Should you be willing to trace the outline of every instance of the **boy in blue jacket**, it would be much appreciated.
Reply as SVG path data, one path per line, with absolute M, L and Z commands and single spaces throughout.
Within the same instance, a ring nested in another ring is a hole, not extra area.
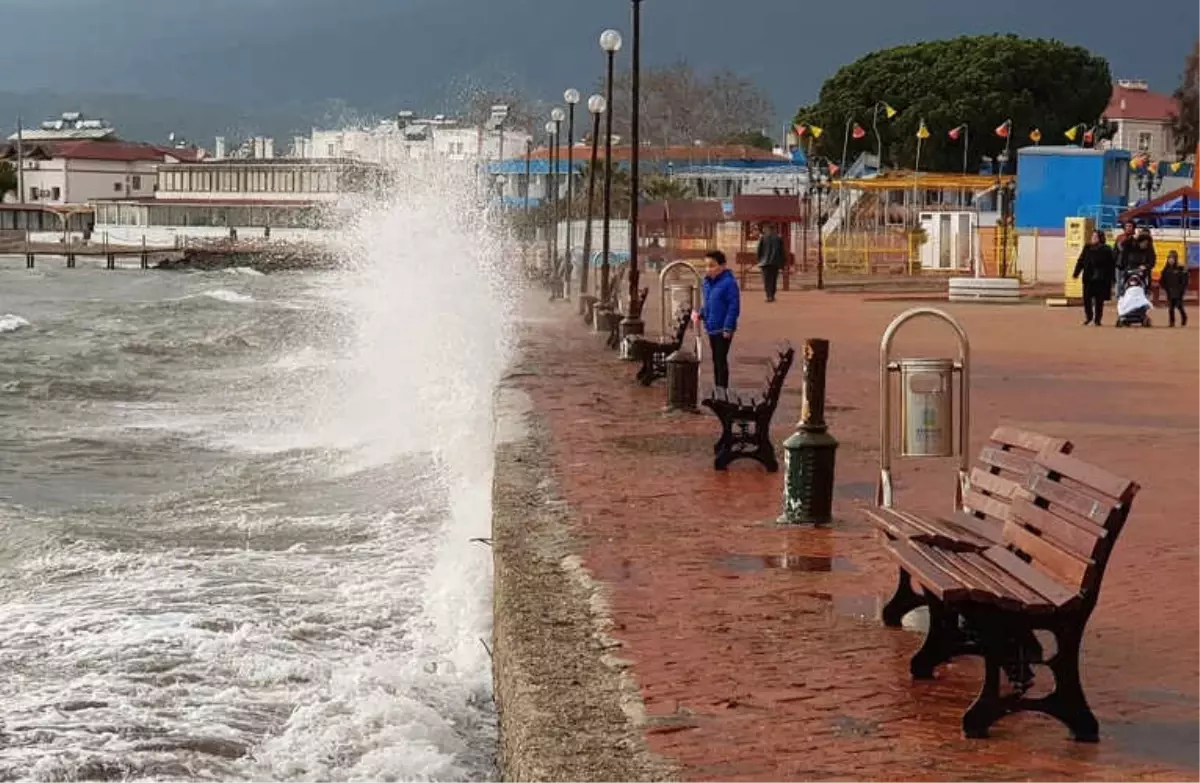
M 705 330 L 709 338 L 713 364 L 714 386 L 727 389 L 729 382 L 728 356 L 740 312 L 740 292 L 735 276 L 726 266 L 727 261 L 723 252 L 718 249 L 706 253 L 706 275 L 703 282 L 704 308 L 702 313 Z

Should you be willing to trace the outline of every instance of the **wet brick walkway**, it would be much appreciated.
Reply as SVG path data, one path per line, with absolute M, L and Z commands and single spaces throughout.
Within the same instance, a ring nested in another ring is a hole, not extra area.
M 878 340 L 889 319 L 910 305 L 843 294 L 786 293 L 770 306 L 749 291 L 732 357 L 734 385 L 756 385 L 776 339 L 830 338 L 830 430 L 839 439 L 836 523 L 828 530 L 774 528 L 783 479 L 747 461 L 719 474 L 710 468 L 717 423 L 710 415 L 667 414 L 663 382 L 647 390 L 633 383 L 634 366 L 620 362 L 572 314 L 575 306 L 531 301 L 527 321 L 529 362 L 538 372 L 521 380 L 552 426 L 557 468 L 589 569 L 609 588 L 616 626 L 651 718 L 647 731 L 650 747 L 677 765 L 686 779 L 708 780 L 855 779 L 1002 780 L 1197 779 L 1198 683 L 1197 331 L 1083 329 L 1079 312 L 1032 305 L 946 307 L 963 321 L 974 344 L 973 451 L 1000 420 L 1072 438 L 1080 455 L 1138 480 L 1144 487 L 1108 569 L 1100 603 L 1088 626 L 1083 663 L 1086 693 L 1102 724 L 1102 741 L 1096 745 L 1072 744 L 1062 726 L 1042 716 L 1014 716 L 999 722 L 988 741 L 966 741 L 958 721 L 980 685 L 980 665 L 973 659 L 943 667 L 936 682 L 913 684 L 906 670 L 921 633 L 882 628 L 876 612 L 896 573 L 856 509 L 872 497 L 878 457 Z M 896 462 L 897 501 L 909 507 L 945 511 L 952 503 L 953 461 Z M 948 356 L 953 344 L 940 326 L 917 324 L 903 331 L 895 355 Z M 776 417 L 776 444 L 790 432 L 799 410 L 799 372 L 794 370 Z

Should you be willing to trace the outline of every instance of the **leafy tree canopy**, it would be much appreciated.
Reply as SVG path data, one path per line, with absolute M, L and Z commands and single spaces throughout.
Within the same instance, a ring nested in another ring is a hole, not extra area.
M 775 145 L 774 140 L 767 136 L 760 130 L 750 130 L 739 133 L 731 134 L 719 140 L 721 144 L 737 146 L 745 146 L 770 151 L 774 149 Z
M 1176 144 L 1176 150 L 1182 157 L 1194 153 L 1200 138 L 1200 80 L 1200 40 L 1198 38 L 1186 60 L 1181 82 L 1174 95 L 1179 105 L 1179 111 L 1174 120 L 1174 133 Z
M 18 180 L 15 169 L 8 161 L 0 161 L 0 200 L 2 200 L 5 194 L 10 191 L 15 191 L 18 186 Z
M 839 161 L 842 155 L 843 134 L 848 122 L 858 122 L 867 132 L 866 138 L 849 140 L 847 163 L 864 151 L 875 152 L 876 138 L 872 130 L 872 111 L 878 101 L 885 101 L 898 112 L 889 120 L 880 111 L 878 121 L 885 165 L 914 165 L 919 124 L 923 117 L 932 135 L 922 143 L 921 170 L 961 171 L 964 139 L 950 140 L 947 131 L 966 122 L 968 129 L 968 170 L 977 172 L 982 156 L 998 154 L 1005 144 L 994 130 L 1011 118 L 1011 149 L 1030 144 L 1030 131 L 1040 129 L 1043 144 L 1065 144 L 1063 133 L 1075 124 L 1097 125 L 1111 95 L 1111 75 L 1107 61 L 1083 48 L 1052 40 L 1025 39 L 1012 35 L 987 35 L 917 43 L 874 52 L 838 70 L 822 87 L 817 103 L 800 108 L 794 121 L 822 127 L 825 131 L 815 142 L 815 151 Z

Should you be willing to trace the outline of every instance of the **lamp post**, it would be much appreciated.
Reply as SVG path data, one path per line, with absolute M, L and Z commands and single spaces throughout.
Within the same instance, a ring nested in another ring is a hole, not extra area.
M 564 100 L 567 105 L 567 115 L 568 129 L 567 138 L 566 211 L 566 276 L 565 295 L 569 297 L 571 290 L 571 280 L 573 273 L 572 236 L 573 219 L 572 204 L 573 196 L 574 158 L 573 154 L 574 138 L 575 109 L 581 98 L 579 91 L 571 87 L 564 92 Z
M 587 195 L 586 220 L 584 231 L 583 264 L 581 269 L 580 292 L 580 314 L 585 316 L 589 315 L 589 301 L 594 304 L 595 298 L 588 293 L 589 273 L 591 261 L 592 231 L 595 183 L 600 129 L 600 117 L 606 110 L 606 99 L 600 95 L 591 95 L 586 106 L 592 115 L 592 133 Z
M 815 196 L 816 208 L 817 266 L 817 290 L 824 290 L 823 222 L 823 201 L 825 196 L 829 194 L 832 186 L 829 178 L 827 165 L 818 158 L 810 160 L 809 166 L 808 183 L 806 187 L 805 197 L 806 205 L 810 206 Z M 805 222 L 806 230 L 811 217 L 806 206 Z
M 631 147 L 630 162 L 629 266 L 629 309 L 619 326 L 619 337 L 623 338 L 630 335 L 640 335 L 644 333 L 644 323 L 641 318 L 643 304 L 639 296 L 640 275 L 638 254 L 639 248 L 640 154 L 640 71 L 641 0 L 632 0 L 632 33 L 630 95 L 630 143 Z
M 532 171 L 531 160 L 533 145 L 532 136 L 526 140 L 525 169 L 524 210 L 527 226 L 530 210 L 530 203 L 531 177 Z
M 1153 194 L 1162 187 L 1162 175 L 1158 168 L 1157 164 L 1146 164 L 1135 168 L 1135 192 L 1144 194 L 1144 200 L 1148 201 L 1153 198 Z
M 603 199 L 601 284 L 600 301 L 597 305 L 597 310 L 606 314 L 611 311 L 610 272 L 610 245 L 611 193 L 613 166 L 612 153 L 612 124 L 613 102 L 614 62 L 615 53 L 621 48 L 622 42 L 620 34 L 615 30 L 604 30 L 600 37 L 600 45 L 607 58 L 606 74 L 605 121 L 605 169 Z
M 1008 219 L 1011 206 L 1009 200 L 1007 187 L 1002 184 L 1002 179 L 1009 157 L 1007 148 L 996 157 L 997 167 L 997 194 L 999 201 L 1001 248 L 999 263 L 999 277 L 1006 277 L 1008 264 L 1008 242 L 1009 238 Z
M 557 271 L 556 282 L 559 286 L 556 292 L 556 297 L 560 298 L 566 295 L 562 283 L 565 273 L 560 266 L 558 236 L 559 232 L 560 210 L 560 191 L 559 174 L 561 155 L 562 124 L 565 119 L 565 113 L 559 106 L 551 110 L 551 120 L 554 126 L 554 145 L 552 158 L 553 162 L 551 169 L 553 185 L 553 196 L 552 205 L 554 217 L 553 250 L 554 267 Z
M 548 140 L 548 170 L 546 178 L 545 194 L 547 221 L 546 247 L 549 269 L 549 279 L 551 298 L 554 298 L 557 272 L 554 254 L 554 237 L 557 229 L 554 223 L 555 215 L 553 209 L 554 197 L 552 187 L 552 174 L 554 167 L 554 151 L 556 146 L 555 125 L 553 121 L 548 121 L 545 126 Z

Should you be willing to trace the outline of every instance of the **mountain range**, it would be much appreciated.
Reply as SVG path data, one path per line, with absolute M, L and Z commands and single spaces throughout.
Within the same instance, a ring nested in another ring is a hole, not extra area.
M 212 136 L 272 135 L 283 141 L 314 126 L 342 125 L 364 117 L 390 116 L 400 109 L 452 113 L 472 90 L 505 88 L 538 102 L 555 100 L 568 85 L 592 91 L 604 64 L 596 39 L 605 27 L 615 27 L 627 36 L 620 63 L 627 64 L 630 3 L 626 0 L 338 0 L 3 0 L 3 23 L 0 27 L 0 127 L 14 127 L 18 113 L 31 125 L 71 109 L 112 120 L 124 137 L 163 142 L 171 131 L 211 147 Z M 877 48 L 926 39 L 996 31 L 1057 38 L 1085 46 L 1110 59 L 1115 77 L 1148 79 L 1155 90 L 1173 91 L 1198 24 L 1196 0 L 1142 0 L 1131 15 L 1129 4 L 1115 0 L 1014 0 L 989 4 L 959 0 L 855 0 L 845 4 L 810 0 L 644 0 L 643 6 L 643 62 L 649 66 L 686 59 L 701 70 L 728 67 L 754 80 L 771 95 L 780 125 L 818 92 L 821 83 L 839 67 Z

